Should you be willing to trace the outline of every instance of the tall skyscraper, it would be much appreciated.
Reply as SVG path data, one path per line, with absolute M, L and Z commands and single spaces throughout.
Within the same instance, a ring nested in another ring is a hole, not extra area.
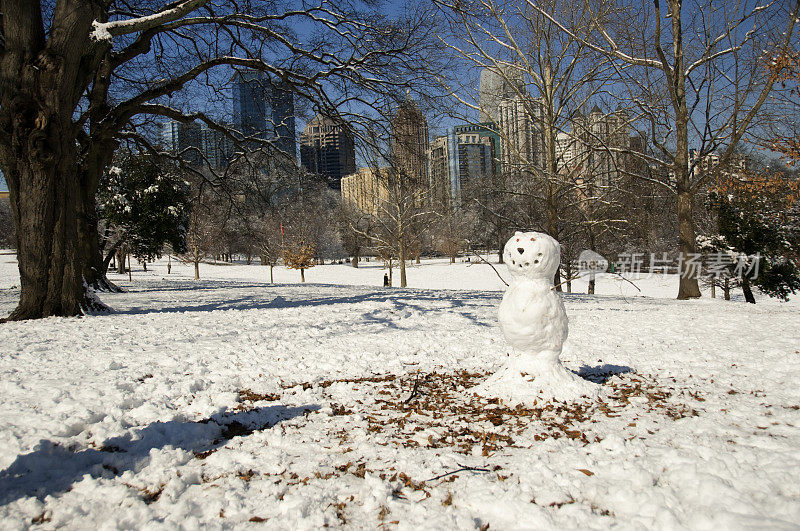
M 519 97 L 503 99 L 499 104 L 497 126 L 501 139 L 502 164 L 505 171 L 517 172 L 522 171 L 530 171 L 537 162 L 536 141 L 538 136 L 536 124 L 523 99 Z
M 213 168 L 224 168 L 232 161 L 235 149 L 233 142 L 226 136 L 222 132 L 208 128 L 204 123 L 201 127 L 201 142 L 203 154 L 209 165 Z
M 502 100 L 516 98 L 525 94 L 524 72 L 513 64 L 505 63 L 496 68 L 484 68 L 481 72 L 479 90 L 479 105 L 480 109 L 479 116 L 481 122 L 499 124 L 500 104 Z
M 273 146 L 294 160 L 296 159 L 296 146 L 293 92 L 274 81 L 263 73 L 257 71 L 243 70 L 236 73 L 233 80 L 234 126 L 245 136 L 271 141 Z
M 294 93 L 281 84 L 272 85 L 271 97 L 269 98 L 270 108 L 268 114 L 268 126 L 273 126 L 275 146 L 282 152 L 290 156 L 293 161 L 296 161 L 297 155 L 297 150 L 294 101 Z
M 490 124 L 468 124 L 456 126 L 448 130 L 446 136 L 437 137 L 431 144 L 429 160 L 431 200 L 434 207 L 450 207 L 458 204 L 472 195 L 475 191 L 474 185 L 487 179 L 493 179 L 499 172 L 500 153 L 499 149 L 500 137 L 492 129 Z
M 623 108 L 606 114 L 595 104 L 588 116 L 579 115 L 572 125 L 573 130 L 572 135 L 579 140 L 574 143 L 576 147 L 572 164 L 582 166 L 588 179 L 593 183 L 600 186 L 608 186 L 618 181 L 621 174 L 628 169 L 628 155 L 617 150 L 629 150 L 631 141 L 630 133 L 631 129 L 630 120 Z
M 199 123 L 193 122 L 185 123 L 172 120 L 162 123 L 161 140 L 162 147 L 167 151 L 176 156 L 180 155 L 184 161 L 194 164 L 198 164 L 202 162 L 203 158 L 203 149 L 201 137 L 201 127 Z
M 318 115 L 308 122 L 300 136 L 300 156 L 302 166 L 310 172 L 324 176 L 331 188 L 341 189 L 341 182 L 342 178 L 355 172 L 355 146 L 353 138 L 345 126 L 329 117 Z
M 454 167 L 455 161 L 455 150 L 451 149 L 452 140 L 450 134 L 434 138 L 430 145 L 429 156 L 429 199 L 432 206 L 437 209 L 444 209 L 449 208 L 453 200 L 455 192 L 454 188 L 456 172 Z
M 429 138 L 427 120 L 418 105 L 408 96 L 400 105 L 391 122 L 392 136 L 392 151 L 391 156 L 394 169 L 401 174 L 404 178 L 409 179 L 421 186 L 427 185 L 428 176 L 427 164 L 428 160 Z

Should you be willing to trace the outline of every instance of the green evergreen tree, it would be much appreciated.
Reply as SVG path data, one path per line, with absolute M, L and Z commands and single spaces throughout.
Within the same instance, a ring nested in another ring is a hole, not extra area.
M 160 256 L 165 244 L 169 244 L 175 253 L 186 252 L 186 235 L 189 213 L 189 184 L 180 179 L 175 169 L 167 167 L 148 155 L 128 154 L 106 172 L 98 193 L 100 218 L 105 220 L 108 229 L 116 235 L 113 245 L 107 252 L 104 262 L 106 268 L 117 249 L 123 246 L 139 261 L 151 261 Z
M 719 233 L 734 252 L 750 256 L 760 255 L 757 277 L 753 278 L 746 274 L 742 274 L 741 285 L 747 302 L 756 303 L 750 287 L 751 282 L 767 295 L 785 300 L 800 289 L 800 218 L 798 210 L 800 206 L 800 183 L 797 178 L 784 172 L 777 172 L 771 175 L 748 175 L 744 178 L 735 179 L 730 177 L 723 179 L 708 193 L 709 207 L 716 213 Z

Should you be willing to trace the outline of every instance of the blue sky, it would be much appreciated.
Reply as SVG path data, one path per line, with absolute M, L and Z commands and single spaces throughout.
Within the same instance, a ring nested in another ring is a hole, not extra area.
M 4 178 L 2 174 L 0 174 L 0 191 L 8 191 L 7 185 Z

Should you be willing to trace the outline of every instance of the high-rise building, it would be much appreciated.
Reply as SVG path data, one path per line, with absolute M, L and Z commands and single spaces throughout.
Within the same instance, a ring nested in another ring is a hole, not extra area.
M 434 208 L 449 208 L 455 196 L 454 181 L 457 173 L 454 167 L 455 161 L 455 150 L 451 149 L 452 142 L 451 134 L 434 138 L 430 145 L 428 165 L 429 169 L 429 199 Z
M 638 136 L 631 136 L 631 125 L 627 113 L 622 109 L 605 114 L 596 104 L 587 116 L 578 111 L 573 118 L 570 132 L 559 133 L 557 140 L 557 154 L 560 164 L 567 171 L 581 173 L 584 182 L 602 186 L 609 186 L 618 181 L 621 175 L 630 170 L 634 157 L 629 153 L 633 150 L 645 150 L 643 139 Z
M 293 92 L 261 72 L 244 70 L 236 72 L 233 82 L 234 125 L 244 136 L 270 141 L 274 147 L 292 159 L 296 159 L 296 142 Z
M 234 150 L 233 142 L 221 132 L 208 128 L 206 124 L 199 124 L 195 122 L 185 123 L 170 120 L 162 124 L 161 139 L 161 145 L 167 151 L 176 156 L 180 155 L 183 160 L 192 164 L 207 164 L 213 168 L 225 168 L 233 158 Z
M 268 121 L 268 125 L 273 127 L 274 135 L 273 140 L 277 148 L 283 153 L 287 154 L 295 162 L 297 158 L 297 150 L 294 101 L 294 93 L 282 84 L 272 85 L 272 92 L 269 100 L 270 106 L 268 117 L 272 121 Z
M 354 140 L 344 124 L 339 123 L 327 116 L 318 115 L 308 122 L 300 136 L 300 157 L 302 166 L 310 172 L 324 176 L 331 188 L 340 189 L 342 178 L 355 172 L 355 147 Z
M 389 176 L 392 168 L 360 168 L 355 173 L 345 176 L 341 182 L 342 202 L 351 206 L 366 214 L 375 216 L 382 214 L 389 197 Z
M 453 127 L 447 131 L 447 135 L 435 138 L 431 145 L 429 156 L 430 182 L 430 196 L 435 207 L 450 207 L 459 204 L 473 194 L 477 184 L 493 178 L 499 173 L 500 151 L 500 136 L 492 130 L 491 124 L 467 124 Z
M 428 175 L 427 164 L 429 144 L 428 127 L 426 118 L 418 106 L 411 98 L 407 97 L 400 105 L 391 122 L 392 135 L 391 156 L 392 164 L 395 170 L 402 178 L 410 180 L 420 186 L 424 186 L 427 182 Z
M 522 97 L 525 93 L 524 71 L 520 68 L 510 63 L 505 63 L 496 68 L 484 68 L 481 72 L 479 90 L 479 105 L 480 109 L 479 116 L 481 122 L 498 124 L 500 115 L 500 101 Z
M 234 156 L 235 148 L 231 139 L 221 132 L 210 128 L 203 124 L 201 127 L 201 144 L 203 154 L 209 165 L 213 168 L 224 168 L 230 163 Z
M 162 124 L 161 139 L 161 144 L 164 149 L 173 155 L 179 156 L 185 161 L 194 164 L 199 164 L 203 159 L 203 151 L 201 129 L 200 123 L 190 122 L 187 123 L 170 120 Z
M 529 171 L 537 163 L 536 142 L 536 124 L 523 99 L 517 97 L 502 100 L 499 105 L 497 126 L 501 139 L 501 154 L 504 171 L 509 172 Z

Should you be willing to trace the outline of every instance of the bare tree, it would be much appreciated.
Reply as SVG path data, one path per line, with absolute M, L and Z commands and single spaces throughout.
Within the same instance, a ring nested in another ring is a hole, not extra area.
M 362 254 L 369 245 L 372 231 L 372 221 L 371 216 L 365 216 L 360 210 L 350 203 L 343 201 L 339 206 L 337 213 L 337 218 L 339 225 L 339 232 L 342 244 L 344 249 L 351 258 L 351 266 L 358 269 Z
M 53 315 L 77 315 L 89 300 L 82 287 L 101 259 L 96 236 L 95 196 L 100 177 L 120 141 L 134 142 L 141 150 L 158 151 L 147 132 L 156 116 L 186 122 L 197 120 L 237 141 L 258 142 L 243 131 L 233 131 L 197 105 L 197 90 L 217 91 L 231 76 L 231 67 L 258 70 L 280 80 L 285 88 L 316 103 L 332 116 L 369 106 L 374 94 L 394 90 L 409 78 L 404 74 L 422 66 L 427 71 L 435 61 L 425 50 L 430 35 L 429 18 L 411 11 L 389 20 L 374 12 L 371 3 L 354 0 L 306 2 L 295 10 L 276 0 L 179 0 L 167 3 L 156 0 L 3 0 L 0 50 L 0 164 L 11 193 L 12 216 L 17 227 L 21 288 L 20 303 L 9 318 L 15 320 Z M 171 105 L 170 97 L 184 96 L 186 111 Z
M 456 208 L 444 208 L 437 211 L 431 227 L 430 236 L 436 249 L 442 254 L 450 258 L 450 264 L 455 263 L 456 257 L 466 249 L 471 241 L 479 223 L 477 208 L 473 204 Z
M 654 0 L 650 3 L 632 2 L 593 2 L 592 35 L 588 37 L 574 32 L 560 15 L 540 6 L 538 2 L 526 0 L 540 17 L 557 25 L 563 34 L 578 40 L 593 51 L 613 61 L 617 69 L 617 79 L 626 86 L 622 97 L 636 105 L 639 120 L 648 127 L 650 141 L 658 151 L 653 157 L 645 157 L 648 163 L 665 167 L 668 178 L 657 182 L 669 190 L 677 202 L 677 224 L 679 251 L 684 261 L 696 253 L 695 229 L 693 216 L 695 195 L 721 170 L 734 152 L 738 142 L 743 139 L 773 87 L 775 79 L 760 63 L 759 57 L 775 57 L 790 46 L 800 6 L 800 1 L 782 2 L 743 0 L 720 5 L 709 0 L 686 6 L 682 0 Z M 677 298 L 686 299 L 700 296 L 698 281 L 688 270 L 682 270 Z M 697 169 L 713 154 L 717 154 L 719 163 L 714 171 L 702 172 Z M 697 156 L 690 157 L 690 144 L 697 144 Z
M 222 235 L 231 208 L 221 202 L 219 196 L 209 191 L 205 187 L 196 185 L 191 204 L 191 212 L 189 218 L 189 225 L 186 235 L 186 252 L 178 256 L 182 262 L 194 264 L 194 279 L 199 281 L 200 277 L 199 265 L 207 258 L 214 255 L 219 248 Z
M 445 39 L 447 47 L 468 63 L 481 69 L 481 88 L 476 99 L 459 98 L 469 110 L 480 112 L 480 120 L 496 131 L 501 140 L 502 176 L 494 182 L 496 193 L 512 196 L 504 212 L 495 213 L 509 219 L 509 228 L 536 227 L 561 240 L 570 228 L 566 222 L 576 217 L 569 212 L 586 203 L 577 201 L 576 188 L 581 181 L 598 180 L 595 191 L 599 190 L 600 176 L 590 161 L 601 159 L 599 152 L 610 135 L 598 135 L 582 121 L 589 103 L 600 97 L 613 72 L 611 61 L 582 42 L 592 32 L 592 12 L 586 3 L 566 0 L 545 0 L 537 3 L 536 9 L 527 3 L 492 0 L 481 0 L 468 6 L 460 2 L 442 2 L 444 15 L 451 21 L 450 35 Z M 570 31 L 569 35 L 563 33 L 556 24 L 540 16 L 537 9 L 559 14 Z M 624 134 L 628 125 L 623 119 L 618 126 Z M 455 93 L 469 93 L 469 88 L 461 86 Z

